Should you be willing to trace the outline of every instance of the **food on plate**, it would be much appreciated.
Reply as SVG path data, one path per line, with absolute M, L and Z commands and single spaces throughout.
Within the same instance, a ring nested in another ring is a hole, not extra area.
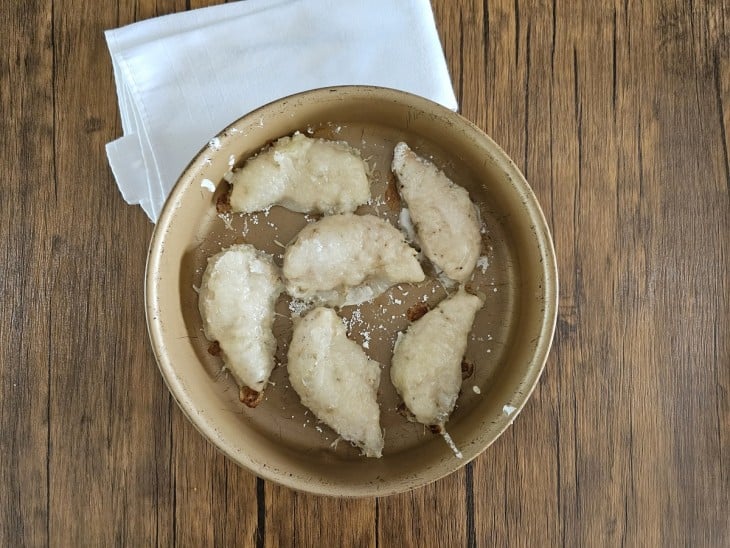
M 241 401 L 253 408 L 259 403 L 273 367 L 276 342 L 272 329 L 275 315 L 274 308 L 283 287 L 278 269 L 273 262 L 271 257 L 248 244 L 238 244 L 230 247 L 209 258 L 199 293 L 199 305 L 205 336 L 211 341 L 217 341 L 225 365 L 239 384 Z
M 449 278 L 457 282 L 466 282 L 470 277 L 480 256 L 481 238 L 478 211 L 464 188 L 454 183 L 432 163 L 414 153 L 403 141 L 395 146 L 392 168 L 398 179 L 398 189 L 409 213 L 401 215 L 401 224 L 410 216 L 417 239 L 415 244 L 419 245 L 426 257 Z
M 370 457 L 381 457 L 384 443 L 380 422 L 380 410 L 377 400 L 377 392 L 380 379 L 380 364 L 369 358 L 359 345 L 347 338 L 344 324 L 334 310 L 322 306 L 295 320 L 292 339 L 288 352 L 288 370 L 290 382 L 302 401 L 317 417 L 336 431 L 342 438 L 351 442 L 361 449 L 364 455 Z
M 410 325 L 407 331 L 399 333 L 395 345 L 391 368 L 391 380 L 409 410 L 417 421 L 430 427 L 437 432 L 441 432 L 455 405 L 462 382 L 462 360 L 466 351 L 468 335 L 477 312 L 483 305 L 483 299 L 468 293 L 462 288 Z
M 310 138 L 298 132 L 293 135 L 278 139 L 271 147 L 248 160 L 242 168 L 225 174 L 232 187 L 229 197 L 231 211 L 248 213 L 263 210 L 273 205 L 280 205 L 296 212 L 329 214 L 351 212 L 370 199 L 370 185 L 367 173 L 367 167 L 357 150 L 342 142 Z
M 320 304 L 337 305 L 353 305 L 372 299 L 396 283 L 419 282 L 426 278 L 417 258 L 417 253 L 404 239 L 403 235 L 387 221 L 371 215 L 342 214 L 325 217 L 318 221 L 307 225 L 288 246 L 284 255 L 283 271 L 287 292 L 295 298 Z
M 276 300 L 284 290 L 291 296 L 292 337 L 287 349 L 289 382 L 306 408 L 368 457 L 382 457 L 384 442 L 377 397 L 382 365 L 367 356 L 371 327 L 362 330 L 363 346 L 349 339 L 347 326 L 332 307 L 362 304 L 380 295 L 395 284 L 424 282 L 426 276 L 418 258 L 428 257 L 445 287 L 460 283 L 458 290 L 432 310 L 422 297 L 412 296 L 404 313 L 411 326 L 396 337 L 389 376 L 411 418 L 443 436 L 458 458 L 462 455 L 444 428 L 459 398 L 463 378 L 469 377 L 473 367 L 465 358 L 468 336 L 484 299 L 466 292 L 464 286 L 476 268 L 482 246 L 479 213 L 465 189 L 455 184 L 431 162 L 418 156 L 403 141 L 395 147 L 389 185 L 384 192 L 385 202 L 375 200 L 372 209 L 380 215 L 379 205 L 389 205 L 388 217 L 397 215 L 404 234 L 386 219 L 371 214 L 355 215 L 354 210 L 371 199 L 368 169 L 357 150 L 344 143 L 306 137 L 298 133 L 280 139 L 225 177 L 233 187 L 225 198 L 225 211 L 256 212 L 277 204 L 299 213 L 325 213 L 319 220 L 306 216 L 307 225 L 285 246 L 280 270 L 271 256 L 248 244 L 234 245 L 209 258 L 199 293 L 199 305 L 206 337 L 212 341 L 209 353 L 220 355 L 240 387 L 240 400 L 253 408 L 261 401 L 274 366 L 277 343 L 273 333 Z M 363 323 L 358 309 L 353 314 L 350 329 Z M 403 304 L 392 296 L 390 304 Z

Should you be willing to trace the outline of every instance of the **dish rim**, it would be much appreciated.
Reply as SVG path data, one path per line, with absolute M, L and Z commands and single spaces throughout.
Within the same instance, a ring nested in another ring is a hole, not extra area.
M 386 496 L 410 491 L 434 482 L 456 471 L 475 459 L 493 444 L 515 420 L 530 398 L 545 368 L 555 331 L 558 308 L 558 279 L 557 264 L 552 236 L 542 210 L 527 180 L 513 161 L 495 141 L 464 116 L 428 99 L 403 91 L 375 86 L 330 86 L 296 93 L 270 102 L 236 119 L 216 134 L 213 139 L 231 139 L 232 129 L 284 103 L 336 93 L 352 94 L 393 100 L 425 112 L 436 110 L 441 115 L 466 128 L 476 143 L 482 148 L 490 151 L 498 168 L 510 178 L 514 189 L 521 197 L 528 216 L 534 226 L 533 233 L 543 256 L 542 267 L 543 284 L 541 298 L 544 306 L 538 338 L 532 357 L 531 364 L 520 378 L 521 391 L 515 392 L 512 401 L 515 410 L 507 416 L 501 416 L 494 435 L 468 458 L 464 458 L 428 477 L 411 480 L 405 488 L 395 482 L 362 484 L 353 485 L 354 489 L 346 490 L 338 484 L 329 484 L 313 481 L 307 483 L 260 464 L 244 454 L 235 454 L 227 447 L 220 444 L 211 425 L 192 413 L 194 399 L 188 395 L 175 375 L 175 366 L 163 350 L 165 346 L 162 325 L 158 314 L 156 276 L 163 254 L 165 238 L 171 229 L 172 212 L 193 181 L 195 169 L 210 152 L 207 145 L 203 146 L 181 173 L 166 200 L 152 234 L 147 254 L 144 291 L 146 325 L 156 363 L 168 389 L 183 414 L 214 447 L 236 463 L 259 477 L 295 490 L 320 495 L 352 498 L 357 497 Z

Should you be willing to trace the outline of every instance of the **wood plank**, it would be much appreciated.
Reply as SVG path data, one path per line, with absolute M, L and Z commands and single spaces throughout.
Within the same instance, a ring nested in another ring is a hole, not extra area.
M 574 33 L 566 35 L 558 30 L 556 47 L 567 54 L 562 55 L 563 74 L 569 74 L 573 85 L 562 89 L 566 104 L 570 99 L 576 128 L 568 137 L 577 143 L 577 162 L 569 167 L 575 185 L 568 203 L 553 203 L 554 212 L 572 206 L 573 271 L 567 273 L 570 305 L 575 304 L 575 331 L 568 336 L 575 352 L 571 370 L 559 381 L 571 386 L 571 395 L 562 403 L 564 407 L 572 406 L 572 424 L 563 424 L 568 441 L 572 437 L 573 447 L 569 450 L 575 460 L 573 475 L 566 478 L 573 500 L 566 503 L 565 523 L 560 535 L 568 543 L 594 542 L 601 537 L 609 544 L 620 544 L 625 537 L 626 509 L 622 483 L 630 468 L 630 416 L 631 362 L 623 359 L 622 351 L 625 340 L 632 334 L 623 332 L 626 319 L 626 305 L 617 294 L 616 280 L 622 275 L 616 260 L 621 251 L 617 197 L 619 185 L 631 184 L 617 179 L 617 168 L 614 85 L 618 77 L 614 46 L 616 15 L 610 5 L 595 10 L 586 4 L 579 14 L 569 7 L 558 8 L 557 18 L 559 22 L 579 17 L 579 22 L 572 25 Z M 554 180 L 553 185 L 561 185 L 565 180 Z M 553 139 L 560 141 L 560 134 L 554 134 Z
M 728 376 L 727 360 L 718 355 L 713 343 L 718 331 L 728 333 L 727 308 L 724 315 L 718 280 L 727 278 L 728 212 L 727 192 L 718 183 L 727 174 L 713 158 L 722 158 L 722 144 L 717 138 L 716 84 L 713 78 L 714 55 L 727 55 L 726 38 L 706 23 L 722 14 L 723 6 L 714 2 L 695 7 L 676 1 L 661 5 L 644 6 L 638 17 L 628 18 L 644 38 L 637 50 L 643 57 L 636 69 L 636 81 L 648 79 L 653 84 L 645 89 L 646 99 L 638 103 L 641 198 L 650 213 L 641 225 L 646 261 L 643 278 L 642 313 L 655 328 L 652 338 L 642 338 L 648 353 L 642 371 L 643 390 L 634 390 L 633 428 L 642 435 L 635 437 L 634 483 L 636 487 L 637 521 L 648 515 L 653 526 L 646 532 L 663 542 L 674 541 L 704 545 L 724 545 L 729 541 L 727 511 L 727 489 L 722 490 L 721 472 L 722 432 L 730 422 L 717 413 L 729 395 L 718 392 L 718 379 Z
M 214 462 L 215 466 L 216 480 L 212 487 L 213 494 L 214 530 L 214 546 L 223 546 L 235 543 L 242 545 L 261 545 L 265 523 L 265 515 L 258 510 L 262 502 L 260 493 L 263 487 L 263 481 L 257 478 L 221 454 L 218 454 Z
M 265 524 L 263 547 L 296 546 L 296 500 L 297 494 L 292 490 L 270 482 L 265 482 L 264 508 Z
M 371 498 L 357 499 L 338 499 L 297 492 L 269 482 L 265 482 L 265 533 L 262 546 L 326 546 L 355 546 L 362 547 L 375 545 L 377 519 L 375 500 Z
M 53 155 L 53 135 L 51 2 L 31 1 L 3 6 L 0 29 L 7 38 L 0 56 L 0 104 L 2 108 L 0 119 L 0 228 L 0 294 L 3 304 L 0 310 L 0 460 L 0 546 L 42 545 L 48 542 L 48 373 L 51 357 L 47 334 L 52 322 L 49 306 L 50 290 L 53 281 L 47 269 L 51 266 L 54 247 L 47 221 L 53 211 L 54 166 Z
M 360 547 L 375 546 L 375 504 L 373 499 L 337 499 L 301 493 L 295 493 L 295 500 L 295 539 L 297 545 L 306 546 L 355 546 Z
M 468 532 L 469 514 L 467 510 L 467 491 L 466 470 L 462 469 L 428 486 L 406 493 L 378 499 L 378 546 L 385 547 L 410 546 L 466 546 L 470 537 Z
M 50 400 L 51 432 L 49 537 L 54 545 L 91 545 L 169 543 L 172 521 L 169 419 L 170 402 L 147 342 L 141 284 L 144 277 L 145 249 L 152 227 L 139 209 L 126 207 L 113 181 L 103 152 L 105 143 L 119 134 L 114 83 L 102 30 L 117 26 L 117 2 L 93 3 L 67 1 L 54 3 L 55 105 L 55 147 L 56 183 L 53 221 L 54 244 L 53 283 L 49 306 L 52 316 L 49 335 L 53 360 L 50 366 Z
M 716 414 L 719 425 L 718 429 L 720 508 L 730 508 L 730 404 L 730 368 L 723 364 L 730 364 L 730 338 L 727 334 L 730 315 L 730 252 L 730 206 L 723 211 L 720 207 L 720 221 L 718 229 L 718 238 L 720 245 L 718 252 L 720 271 L 716 279 L 716 293 L 719 297 L 719 304 L 713 323 L 715 327 L 713 339 L 713 349 L 717 388 Z M 713 156 L 715 173 L 719 174 L 715 181 L 715 188 L 719 196 L 718 203 L 730 201 L 730 143 L 727 138 L 730 133 L 730 55 L 725 47 L 730 35 L 730 7 L 724 4 L 723 9 L 713 10 L 707 17 L 708 27 L 714 30 L 714 36 L 716 40 L 713 56 L 714 72 L 713 76 L 716 94 L 717 122 L 716 137 L 720 144 L 720 152 Z M 730 537 L 730 533 L 725 526 L 725 538 Z
M 213 445 L 203 438 L 176 406 L 173 412 L 173 440 L 172 472 L 174 479 L 174 544 L 185 546 L 229 545 L 233 540 L 244 545 L 252 545 L 256 542 L 257 516 L 256 478 L 230 461 L 216 450 Z

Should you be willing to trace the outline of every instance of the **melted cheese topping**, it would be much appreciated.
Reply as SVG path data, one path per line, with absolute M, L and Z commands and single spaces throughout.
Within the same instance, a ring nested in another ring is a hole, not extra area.
M 199 293 L 199 309 L 202 317 L 205 336 L 212 341 L 218 341 L 226 365 L 238 382 L 258 392 L 263 390 L 274 366 L 274 355 L 276 348 L 276 340 L 272 332 L 275 302 L 283 289 L 278 271 L 271 258 L 247 243 L 233 246 L 209 258 Z
M 399 333 L 394 350 L 391 369 L 391 381 L 417 421 L 427 425 L 444 425 L 453 409 L 461 386 L 461 362 L 466 350 L 468 336 L 477 311 L 484 305 L 481 299 L 465 292 L 462 288 L 411 325 L 405 333 Z
M 309 138 L 297 132 L 293 136 L 280 138 L 272 147 L 246 162 L 243 168 L 228 174 L 227 179 L 233 186 L 230 197 L 231 210 L 238 212 L 252 212 L 262 210 L 274 205 L 281 205 L 293 211 L 307 213 L 311 212 L 334 213 L 351 212 L 370 199 L 370 188 L 365 164 L 357 150 L 349 147 L 346 143 Z
M 380 411 L 377 401 L 377 391 L 380 379 L 380 364 L 367 356 L 360 346 L 347 338 L 343 322 L 332 309 L 319 307 L 295 322 L 294 331 L 288 353 L 288 369 L 290 382 L 304 404 L 321 420 L 331 427 L 343 438 L 355 444 L 369 457 L 381 457 L 384 443 L 379 421 Z
M 399 231 L 386 221 L 371 215 L 344 214 L 326 217 L 305 227 L 287 248 L 284 257 L 283 271 L 288 293 L 298 299 L 333 305 L 344 305 L 357 304 L 372 299 L 396 283 L 424 281 L 425 276 L 417 258 L 417 252 L 407 244 Z
M 470 199 L 467 191 L 454 183 L 430 162 L 417 156 L 405 143 L 401 142 L 395 148 L 392 168 L 399 180 L 399 192 L 406 203 L 418 237 L 418 241 L 424 254 L 450 278 L 458 282 L 464 282 L 470 278 L 479 257 L 481 244 L 480 225 L 476 208 Z

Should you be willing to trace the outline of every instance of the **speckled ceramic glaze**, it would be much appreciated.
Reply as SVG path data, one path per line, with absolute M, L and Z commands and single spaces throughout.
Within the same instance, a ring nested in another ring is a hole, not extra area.
M 413 489 L 451 473 L 484 451 L 513 421 L 534 389 L 544 366 L 553 335 L 557 306 L 557 276 L 552 242 L 539 205 L 519 170 L 495 143 L 465 118 L 427 100 L 398 91 L 368 87 L 342 87 L 316 90 L 285 98 L 252 112 L 222 131 L 187 167 L 167 201 L 153 235 L 147 264 L 146 302 L 149 333 L 160 370 L 177 403 L 199 431 L 231 459 L 262 477 L 299 490 L 335 496 L 380 496 Z M 425 426 L 407 421 L 397 409 L 400 400 L 390 382 L 389 367 L 395 335 L 408 326 L 407 311 L 422 301 L 434 307 L 447 293 L 432 277 L 422 284 L 396 286 L 370 303 L 340 310 L 352 339 L 366 346 L 369 355 L 383 364 L 379 395 L 386 444 L 382 459 L 367 459 L 304 409 L 288 381 L 285 356 L 291 333 L 289 298 L 280 299 L 275 330 L 279 346 L 277 362 L 262 404 L 251 410 L 240 403 L 234 381 L 221 369 L 222 361 L 208 352 L 209 343 L 202 334 L 196 293 L 208 257 L 230 244 L 247 241 L 276 256 L 307 222 L 304 216 L 276 207 L 267 212 L 248 215 L 218 215 L 215 201 L 228 189 L 223 177 L 233 164 L 238 166 L 272 140 L 296 131 L 330 139 L 343 140 L 361 151 L 371 170 L 373 202 L 357 210 L 385 217 L 397 225 L 400 206 L 390 169 L 394 145 L 403 139 L 420 155 L 429 158 L 455 182 L 466 188 L 479 208 L 483 222 L 482 258 L 469 288 L 486 296 L 486 304 L 476 317 L 465 358 L 474 372 L 463 381 L 462 391 L 447 428 L 464 457 L 458 460 L 440 436 L 431 434 Z

